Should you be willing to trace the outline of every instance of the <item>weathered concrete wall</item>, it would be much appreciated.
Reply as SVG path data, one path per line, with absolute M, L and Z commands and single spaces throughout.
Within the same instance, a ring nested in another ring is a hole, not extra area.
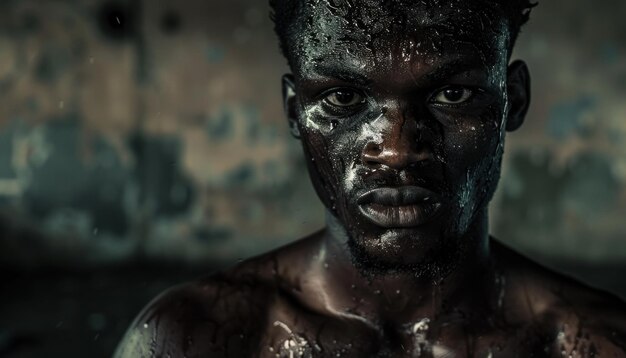
M 310 187 L 298 143 L 289 136 L 281 108 L 279 76 L 286 71 L 285 61 L 280 57 L 267 15 L 266 2 L 253 0 L 117 1 L 90 0 L 16 1 L 0 2 L 0 207 L 1 217 L 0 260 L 21 266 L 54 265 L 93 265 L 122 262 L 139 258 L 179 260 L 190 263 L 229 261 L 263 251 L 307 234 L 323 225 L 322 208 Z M 626 102 L 626 25 L 620 18 L 626 11 L 624 1 L 580 2 L 545 0 L 536 10 L 520 41 L 516 57 L 527 59 L 533 74 L 533 107 L 523 128 L 509 136 L 503 180 L 492 209 L 494 234 L 517 248 L 547 256 L 597 260 L 626 259 Z

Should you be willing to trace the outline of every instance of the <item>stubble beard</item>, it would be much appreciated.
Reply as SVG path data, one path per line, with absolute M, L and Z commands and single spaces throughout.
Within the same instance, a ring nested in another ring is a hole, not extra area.
M 437 242 L 424 249 L 421 257 L 411 262 L 402 262 L 390 260 L 368 250 L 365 244 L 366 240 L 377 240 L 378 238 L 367 237 L 363 236 L 356 236 L 352 233 L 348 233 L 347 245 L 351 255 L 352 263 L 358 270 L 363 275 L 367 277 L 394 276 L 405 276 L 409 275 L 417 279 L 435 282 L 445 279 L 458 265 L 465 249 L 462 240 L 458 240 L 448 236 L 443 231 Z

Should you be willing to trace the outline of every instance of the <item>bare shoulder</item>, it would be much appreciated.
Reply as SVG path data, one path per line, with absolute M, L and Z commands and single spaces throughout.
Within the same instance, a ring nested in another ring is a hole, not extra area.
M 156 298 L 140 313 L 126 333 L 116 352 L 115 357 L 187 356 L 218 357 L 237 357 L 248 356 L 257 349 L 267 315 L 275 303 L 275 298 L 287 279 L 279 266 L 279 260 L 284 268 L 287 261 L 292 267 L 302 260 L 300 254 L 307 251 L 308 242 L 306 238 L 292 244 L 261 256 L 250 259 L 226 271 L 169 289 Z
M 131 325 L 116 352 L 116 357 L 188 356 L 233 357 L 244 355 L 252 349 L 257 339 L 255 325 L 263 320 L 263 309 L 269 302 L 271 288 L 263 281 L 226 274 L 218 274 L 194 282 L 181 285 L 170 289 L 160 295 L 147 305 Z
M 505 248 L 504 255 L 507 259 L 506 277 L 509 282 L 506 286 L 508 291 L 507 299 L 511 312 L 516 312 L 517 319 L 530 323 L 534 327 L 540 326 L 554 333 L 553 351 L 558 355 L 576 357 L 626 357 L 626 303 L 614 294 L 590 286 L 577 280 L 549 269 Z

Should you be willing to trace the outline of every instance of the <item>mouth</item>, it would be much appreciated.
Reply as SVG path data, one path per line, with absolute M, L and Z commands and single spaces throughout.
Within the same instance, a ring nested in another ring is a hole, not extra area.
M 357 200 L 360 212 L 367 220 L 376 225 L 386 228 L 407 228 L 419 226 L 433 219 L 439 211 L 441 206 L 441 202 L 437 194 L 427 189 L 415 186 L 404 186 L 395 188 L 389 187 L 378 188 L 371 190 L 360 196 Z

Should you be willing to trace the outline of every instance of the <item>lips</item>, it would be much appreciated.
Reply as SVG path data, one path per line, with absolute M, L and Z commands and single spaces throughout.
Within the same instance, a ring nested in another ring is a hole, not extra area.
M 362 195 L 356 200 L 360 211 L 366 219 L 376 225 L 386 228 L 406 228 L 419 226 L 429 221 L 436 216 L 441 206 L 441 202 L 437 194 L 427 189 L 415 186 L 405 186 L 401 187 L 384 187 L 371 190 Z

